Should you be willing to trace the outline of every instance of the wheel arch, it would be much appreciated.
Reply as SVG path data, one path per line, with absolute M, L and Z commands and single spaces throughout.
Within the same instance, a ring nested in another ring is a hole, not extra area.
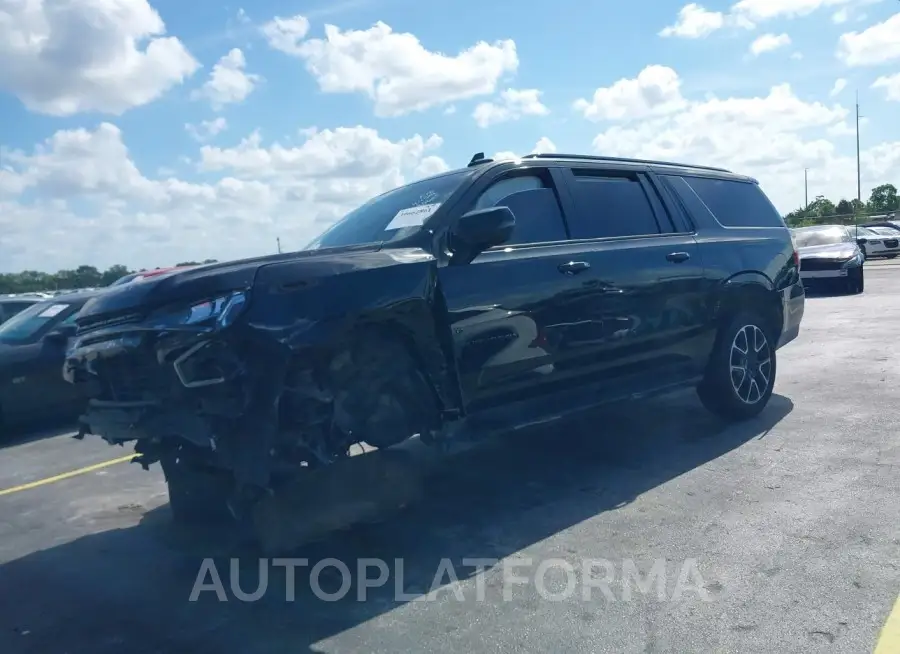
M 758 312 L 766 322 L 766 328 L 776 343 L 780 337 L 783 327 L 783 304 L 781 300 L 781 294 L 770 279 L 763 273 L 756 271 L 738 273 L 721 284 L 716 302 L 716 324 L 721 329 L 737 312 L 750 310 Z

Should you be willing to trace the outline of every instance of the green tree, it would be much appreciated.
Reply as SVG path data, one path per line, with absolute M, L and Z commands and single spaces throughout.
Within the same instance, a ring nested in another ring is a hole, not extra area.
M 849 201 L 845 199 L 841 199 L 836 205 L 835 210 L 838 215 L 845 216 L 850 216 L 854 215 L 855 211 L 853 204 Z
M 837 211 L 833 202 L 819 194 L 809 206 L 806 212 L 807 217 L 823 217 L 836 215 Z
M 894 211 L 900 209 L 900 200 L 897 189 L 894 185 L 888 183 L 876 187 L 872 190 L 868 204 L 869 211 L 873 213 L 884 213 Z

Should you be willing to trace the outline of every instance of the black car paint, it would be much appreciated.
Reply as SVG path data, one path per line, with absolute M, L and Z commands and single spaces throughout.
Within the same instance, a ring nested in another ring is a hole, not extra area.
M 0 324 L 2 324 L 15 315 L 40 300 L 32 298 L 0 298 Z
M 279 379 L 292 356 L 314 360 L 321 351 L 335 352 L 369 326 L 388 326 L 408 344 L 435 392 L 444 423 L 464 425 L 474 431 L 513 428 L 623 397 L 637 397 L 696 382 L 702 374 L 724 313 L 752 296 L 770 312 L 781 345 L 797 336 L 804 298 L 786 228 L 724 229 L 711 214 L 690 213 L 657 177 L 658 172 L 747 180 L 742 176 L 671 166 L 616 162 L 608 167 L 640 173 L 659 221 L 671 221 L 668 233 L 645 237 L 607 238 L 491 247 L 463 266 L 454 262 L 447 246 L 453 223 L 492 182 L 512 169 L 547 169 L 555 185 L 564 220 L 570 220 L 574 205 L 567 186 L 567 168 L 605 166 L 598 162 L 525 160 L 485 164 L 426 221 L 422 229 L 405 240 L 268 256 L 177 271 L 114 289 L 88 303 L 79 315 L 80 343 L 66 363 L 66 379 L 78 382 L 91 360 L 130 356 L 159 357 L 203 339 L 231 342 L 245 369 L 232 372 L 260 383 L 251 403 L 258 416 L 268 415 L 281 390 Z M 160 332 L 147 325 L 151 312 L 241 289 L 249 291 L 249 302 L 238 323 L 221 334 L 199 329 Z M 88 422 L 102 423 L 103 412 L 121 411 L 120 425 L 133 424 L 147 407 L 94 403 Z M 150 435 L 127 430 L 110 441 Z M 201 430 L 192 441 L 204 446 L 211 434 Z
M 0 424 L 5 427 L 27 424 L 39 419 L 51 418 L 76 418 L 84 409 L 86 398 L 83 388 L 76 387 L 66 382 L 61 373 L 66 356 L 68 340 L 63 334 L 59 339 L 54 337 L 59 325 L 78 311 L 88 299 L 95 296 L 94 292 L 71 294 L 39 301 L 35 304 L 50 306 L 56 303 L 71 304 L 70 308 L 60 313 L 25 342 L 14 344 L 0 343 Z

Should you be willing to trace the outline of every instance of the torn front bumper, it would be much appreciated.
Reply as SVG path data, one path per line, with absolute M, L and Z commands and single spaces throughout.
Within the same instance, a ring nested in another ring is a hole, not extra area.
M 179 439 L 213 452 L 217 449 L 217 440 L 246 411 L 248 400 L 246 381 L 250 371 L 229 337 L 213 328 L 200 326 L 160 330 L 138 324 L 93 332 L 80 335 L 67 355 L 63 371 L 66 380 L 83 388 L 89 399 L 85 414 L 81 417 L 82 433 L 97 434 L 112 444 L 140 441 L 140 448 L 146 451 L 168 439 Z

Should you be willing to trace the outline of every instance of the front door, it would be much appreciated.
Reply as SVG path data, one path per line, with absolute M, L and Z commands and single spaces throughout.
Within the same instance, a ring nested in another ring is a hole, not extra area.
M 469 264 L 443 266 L 438 273 L 448 309 L 464 404 L 468 412 L 476 412 L 543 395 L 558 383 L 557 358 L 548 339 L 549 331 L 557 320 L 556 308 L 579 281 L 560 268 L 572 260 L 563 214 L 552 176 L 547 168 L 533 167 L 503 175 L 494 181 L 464 208 L 462 212 L 496 206 L 508 206 L 516 216 L 515 232 L 509 242 L 483 252 Z

